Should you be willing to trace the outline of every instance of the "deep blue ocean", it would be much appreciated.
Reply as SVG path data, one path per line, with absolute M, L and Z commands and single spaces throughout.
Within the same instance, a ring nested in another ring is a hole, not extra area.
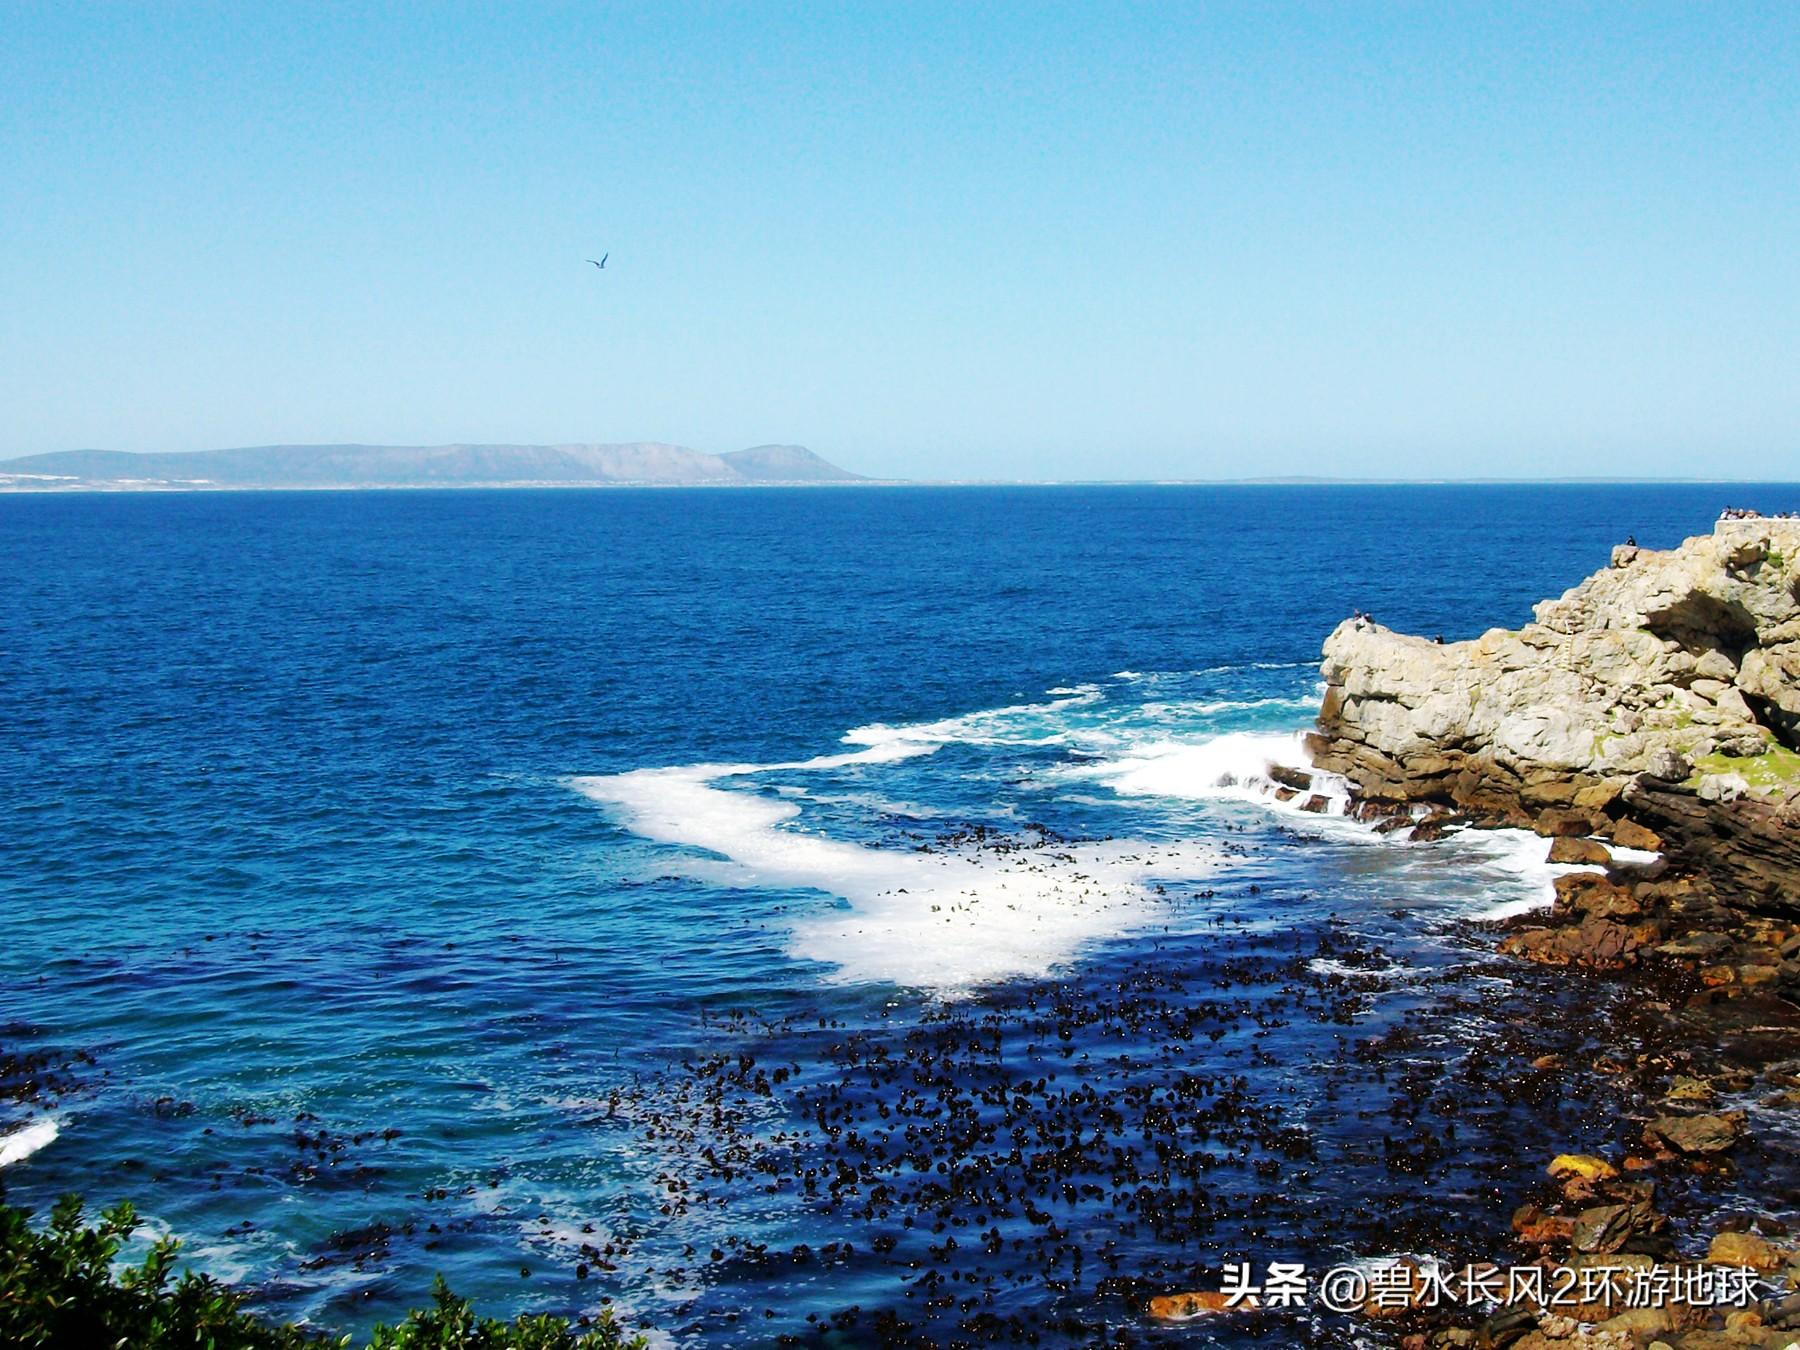
M 6 597 L 0 608 L 0 1012 L 5 1050 L 45 1056 L 34 1100 L 0 1105 L 1 1125 L 47 1141 L 0 1173 L 14 1203 L 129 1198 L 203 1268 L 244 1285 L 267 1310 L 353 1331 L 424 1301 L 436 1270 L 488 1312 L 616 1310 L 679 1345 L 1154 1339 L 1146 1295 L 1216 1283 L 1223 1260 L 1348 1260 L 1482 1242 L 1506 1229 L 1508 1170 L 1610 1128 L 1603 1088 L 1546 1086 L 1521 1110 L 1525 1059 L 1605 1014 L 1600 992 L 1524 1044 L 1504 1020 L 1508 997 L 1542 975 L 1497 962 L 1480 918 L 1544 898 L 1543 842 L 1496 834 L 1409 845 L 1271 796 L 1267 764 L 1293 762 L 1318 700 L 1321 639 L 1357 609 L 1393 627 L 1455 639 L 1529 620 L 1531 604 L 1575 584 L 1629 534 L 1653 547 L 1706 531 L 1722 505 L 1792 508 L 1792 488 L 1688 486 L 1114 487 L 0 495 Z

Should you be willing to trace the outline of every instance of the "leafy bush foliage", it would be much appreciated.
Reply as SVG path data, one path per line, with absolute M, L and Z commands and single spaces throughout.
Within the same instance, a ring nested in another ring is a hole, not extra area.
M 25 1212 L 0 1201 L 0 1345 L 52 1350 L 78 1346 L 106 1350 L 195 1350 L 349 1350 L 351 1337 L 333 1338 L 295 1325 L 272 1323 L 244 1310 L 239 1294 L 205 1275 L 175 1269 L 179 1242 L 167 1238 L 153 1243 L 140 1265 L 121 1265 L 118 1252 L 140 1224 L 131 1205 L 121 1204 L 88 1223 L 81 1201 L 70 1196 L 56 1206 L 45 1229 L 32 1229 Z M 510 1322 L 477 1316 L 466 1301 L 451 1294 L 440 1277 L 431 1308 L 412 1311 L 402 1323 L 376 1328 L 367 1350 L 642 1350 L 643 1339 L 627 1337 L 607 1313 L 588 1329 L 550 1315 L 524 1316 Z

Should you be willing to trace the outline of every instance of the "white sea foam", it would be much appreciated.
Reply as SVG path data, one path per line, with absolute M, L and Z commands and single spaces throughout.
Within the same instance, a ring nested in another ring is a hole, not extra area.
M 1148 702 L 1138 706 L 1137 712 L 1142 718 L 1172 720 L 1178 722 L 1188 718 L 1217 716 L 1219 714 L 1249 711 L 1261 708 L 1313 709 L 1318 705 L 1319 698 L 1307 696 L 1303 697 L 1268 697 L 1253 699 L 1220 699 L 1173 702 Z
M 1486 869 L 1516 892 L 1522 888 L 1523 894 L 1513 894 L 1482 911 L 1477 917 L 1490 920 L 1501 920 L 1544 907 L 1555 901 L 1554 880 L 1565 872 L 1601 869 L 1548 863 L 1549 842 L 1544 837 L 1525 829 L 1510 828 L 1489 830 L 1463 830 L 1449 837 L 1446 842 L 1453 842 L 1461 850 L 1475 854 L 1476 865 Z
M 1362 979 L 1374 979 L 1389 982 L 1417 973 L 1417 968 L 1390 962 L 1379 967 L 1355 966 L 1333 958 L 1319 957 L 1308 960 L 1308 969 L 1317 975 Z
M 873 723 L 851 729 L 843 738 L 849 744 L 873 747 L 886 744 L 960 744 L 980 747 L 1063 748 L 1085 755 L 1115 757 L 1156 751 L 1165 742 L 1195 745 L 1194 736 L 1216 737 L 1219 724 L 1237 715 L 1275 709 L 1308 709 L 1316 705 L 1314 698 L 1279 696 L 1238 699 L 1162 699 L 1138 703 L 1113 701 L 1096 685 L 1052 689 L 1053 701 L 1005 706 L 927 722 L 899 724 Z
M 1059 777 L 1101 782 L 1121 795 L 1181 798 L 1193 800 L 1234 799 L 1296 810 L 1313 794 L 1325 798 L 1325 815 L 1342 815 L 1349 800 L 1348 786 L 1342 778 L 1312 770 L 1300 733 L 1230 732 L 1197 740 L 1169 738 L 1141 741 L 1113 758 L 1060 767 Z M 1312 788 L 1282 801 L 1281 785 L 1270 776 L 1272 766 L 1304 771 L 1312 775 Z
M 31 1156 L 54 1141 L 60 1133 L 59 1123 L 54 1116 L 44 1116 L 32 1121 L 23 1127 L 0 1136 L 0 1168 L 13 1165 Z
M 1531 890 L 1528 895 L 1499 902 L 1477 916 L 1489 920 L 1504 920 L 1554 904 L 1556 877 L 1579 872 L 1603 873 L 1606 869 L 1598 865 L 1549 863 L 1548 858 L 1549 840 L 1522 828 L 1484 831 L 1464 831 L 1453 837 L 1487 853 L 1491 867 L 1525 881 Z M 1609 852 L 1616 863 L 1645 863 L 1658 858 L 1656 853 L 1608 845 Z
M 698 764 L 574 780 L 574 785 L 642 837 L 716 855 L 711 861 L 689 859 L 687 871 L 738 885 L 814 890 L 839 897 L 842 904 L 795 921 L 789 951 L 834 966 L 837 979 L 958 990 L 996 979 L 1041 975 L 1091 940 L 1127 931 L 1154 918 L 1160 904 L 1149 882 L 1158 877 L 1190 879 L 1217 871 L 1220 857 L 1213 850 L 1132 843 L 1005 851 L 973 848 L 913 851 L 865 846 L 809 830 L 798 819 L 807 800 L 857 801 L 857 796 L 818 794 L 771 776 L 880 765 L 930 754 L 947 745 L 1067 751 L 1064 762 L 1033 768 L 1035 786 L 1057 788 L 1066 802 L 1099 802 L 1078 789 L 1090 784 L 1120 798 L 1241 801 L 1284 812 L 1342 843 L 1396 850 L 1428 867 L 1433 856 L 1457 859 L 1458 873 L 1498 902 L 1485 916 L 1499 918 L 1552 900 L 1553 880 L 1571 868 L 1548 864 L 1545 840 L 1523 830 L 1462 830 L 1435 842 L 1412 842 L 1405 831 L 1383 834 L 1348 818 L 1349 784 L 1312 768 L 1300 731 L 1222 730 L 1240 715 L 1253 722 L 1275 708 L 1311 706 L 1303 697 L 1117 702 L 1096 684 L 1052 688 L 1049 701 L 1014 704 L 921 723 L 863 725 L 844 734 L 847 751 L 778 764 Z M 1278 768 L 1307 772 L 1311 786 L 1296 792 L 1275 777 Z M 1138 682 L 1162 678 L 1125 671 L 1114 677 Z
M 1001 979 L 1042 975 L 1087 943 L 1146 922 L 1160 907 L 1148 882 L 1155 877 L 1192 878 L 1212 871 L 1218 860 L 1213 850 L 1115 842 L 1022 849 L 946 849 L 930 852 L 877 848 L 843 841 L 794 827 L 800 808 L 791 801 L 718 785 L 723 779 L 881 763 L 932 752 L 938 743 L 912 738 L 881 739 L 859 751 L 782 764 L 708 764 L 575 779 L 575 788 L 614 811 L 625 826 L 643 837 L 722 855 L 727 876 L 741 885 L 813 889 L 840 897 L 848 906 L 811 914 L 793 924 L 790 953 L 829 964 L 844 982 L 886 982 L 950 992 Z
M 1342 842 L 1454 856 L 1469 880 L 1485 885 L 1494 900 L 1475 917 L 1499 920 L 1545 907 L 1555 900 L 1555 878 L 1571 872 L 1604 870 L 1590 865 L 1553 864 L 1548 861 L 1548 841 L 1525 829 L 1462 829 L 1427 843 L 1414 843 L 1404 831 L 1381 833 L 1346 816 L 1351 792 L 1345 778 L 1313 769 L 1301 731 L 1278 733 L 1238 731 L 1196 738 L 1164 737 L 1139 741 L 1100 759 L 1057 767 L 1052 778 L 1101 783 L 1119 795 L 1195 800 L 1238 800 L 1302 816 L 1310 829 Z M 1272 767 L 1308 773 L 1312 786 L 1299 792 L 1288 790 L 1271 776 Z M 1656 855 L 1614 848 L 1616 861 L 1647 861 Z M 1323 798 L 1323 810 L 1304 810 L 1314 796 Z
M 982 745 L 1055 745 L 1067 743 L 1080 732 L 1065 716 L 1070 710 L 1102 703 L 1105 694 L 1095 685 L 1083 685 L 1046 691 L 1057 696 L 1047 703 L 1009 705 L 929 722 L 896 725 L 873 723 L 850 730 L 843 736 L 844 743 L 875 748 L 891 745 L 922 745 L 934 748 L 951 743 Z
M 1303 703 L 1285 698 L 1113 704 L 1098 685 L 1052 688 L 1050 701 L 1015 704 L 917 724 L 865 724 L 845 734 L 846 752 L 778 764 L 716 763 L 643 770 L 575 780 L 574 786 L 644 838 L 714 854 L 713 860 L 690 859 L 685 870 L 730 884 L 821 891 L 844 902 L 794 921 L 789 953 L 833 966 L 839 981 L 892 983 L 952 991 L 999 979 L 1042 975 L 1092 940 L 1125 932 L 1155 918 L 1162 905 L 1150 883 L 1157 878 L 1193 879 L 1217 871 L 1220 856 L 1213 849 L 1128 842 L 1010 850 L 964 848 L 918 851 L 869 847 L 806 829 L 798 819 L 809 793 L 774 777 L 887 763 L 932 753 L 947 744 L 1000 748 L 1059 747 L 1088 757 L 1046 771 L 1045 780 L 1072 787 L 1088 781 L 1119 795 L 1239 799 L 1297 811 L 1311 793 L 1293 795 L 1269 776 L 1270 766 L 1308 767 L 1300 734 L 1235 732 L 1192 738 L 1220 716 Z M 1349 795 L 1342 780 L 1316 774 L 1314 787 L 1330 814 L 1341 815 Z

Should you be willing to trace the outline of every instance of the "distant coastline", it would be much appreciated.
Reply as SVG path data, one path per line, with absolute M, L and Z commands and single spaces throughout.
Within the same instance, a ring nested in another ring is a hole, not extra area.
M 140 491 L 299 490 L 583 486 L 731 486 L 856 483 L 866 480 L 797 445 L 762 445 L 718 455 L 657 441 L 612 444 L 383 446 L 362 444 L 257 446 L 189 452 L 138 453 L 100 450 L 50 452 L 0 461 L 0 489 L 18 492 L 69 491 Z
M 843 488 L 933 486 L 940 484 L 871 479 L 843 480 L 767 480 L 736 482 L 685 482 L 654 480 L 543 480 L 447 482 L 358 482 L 229 484 L 200 481 L 20 481 L 28 475 L 9 475 L 0 469 L 0 496 L 82 495 L 167 495 L 187 493 L 241 494 L 274 493 L 548 491 L 624 491 L 647 490 L 678 491 L 705 489 L 737 491 L 776 488 Z
M 850 486 L 873 487 L 1284 487 L 1625 486 L 1639 484 L 1782 484 L 1782 480 L 1688 477 L 1431 478 L 1427 479 L 1278 475 L 1237 478 L 1078 479 L 906 479 L 870 476 L 846 470 L 799 445 L 763 445 L 718 455 L 660 441 L 597 444 L 279 445 L 179 452 L 57 451 L 0 460 L 0 493 L 289 491 Z

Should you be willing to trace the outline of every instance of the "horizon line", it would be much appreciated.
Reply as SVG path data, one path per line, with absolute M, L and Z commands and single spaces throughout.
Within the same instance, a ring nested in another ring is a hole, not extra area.
M 643 489 L 735 491 L 776 488 L 832 489 L 891 488 L 1265 487 L 1636 486 L 1742 486 L 1800 488 L 1800 479 L 1597 476 L 1520 477 L 1481 476 L 1416 478 L 1290 475 L 1234 478 L 1151 478 L 1041 479 L 1017 478 L 909 479 L 866 476 L 851 480 L 769 480 L 740 482 L 582 481 L 526 480 L 456 483 L 224 484 L 194 481 L 66 480 L 60 475 L 12 474 L 0 469 L 0 495 L 28 495 L 58 493 L 120 494 L 143 493 L 380 492 L 615 490 Z

